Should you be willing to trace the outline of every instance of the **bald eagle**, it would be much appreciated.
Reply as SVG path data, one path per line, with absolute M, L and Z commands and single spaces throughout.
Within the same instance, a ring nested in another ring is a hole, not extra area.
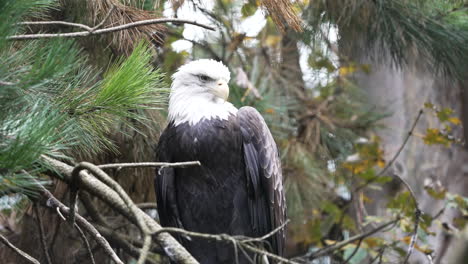
M 175 168 L 168 167 L 159 169 L 155 178 L 155 189 L 161 226 L 183 228 L 187 230 L 212 234 L 224 234 L 254 237 L 263 236 L 283 224 L 285 220 L 285 201 L 280 160 L 275 142 L 264 120 L 257 110 L 251 107 L 236 108 L 228 102 L 230 73 L 226 66 L 214 60 L 203 59 L 194 61 L 180 67 L 172 77 L 173 81 L 170 95 L 168 115 L 169 124 L 161 135 L 157 149 L 158 161 L 165 162 L 200 161 L 201 167 Z M 193 238 L 176 237 L 201 264 L 212 264 L 235 263 L 249 263 L 252 257 L 234 249 L 232 243 Z M 284 229 L 269 238 L 264 248 L 275 254 L 283 255 L 285 236 Z

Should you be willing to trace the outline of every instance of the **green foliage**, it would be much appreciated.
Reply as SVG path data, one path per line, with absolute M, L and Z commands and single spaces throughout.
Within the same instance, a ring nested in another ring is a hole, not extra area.
M 23 191 L 27 193 L 31 190 L 32 182 L 27 180 L 28 174 L 36 175 L 44 168 L 40 161 L 41 154 L 68 160 L 81 154 L 87 155 L 95 154 L 107 149 L 115 150 L 114 144 L 108 137 L 110 132 L 120 126 L 134 128 L 138 124 L 146 122 L 144 110 L 158 108 L 165 104 L 167 92 L 162 86 L 162 74 L 151 65 L 153 56 L 146 42 L 140 43 L 128 58 L 119 58 L 105 73 L 90 66 L 87 57 L 72 40 L 55 39 L 51 40 L 19 42 L 5 41 L 5 37 L 15 32 L 17 23 L 22 19 L 22 15 L 37 15 L 53 5 L 50 1 L 2 1 L 0 7 L 0 16 L 10 18 L 8 27 L 0 26 L 0 82 L 0 168 L 0 194 Z

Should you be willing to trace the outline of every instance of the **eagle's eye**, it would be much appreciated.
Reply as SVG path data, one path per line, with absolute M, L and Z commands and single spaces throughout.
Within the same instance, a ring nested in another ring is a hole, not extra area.
M 211 78 L 205 75 L 199 75 L 199 79 L 204 82 L 209 81 Z

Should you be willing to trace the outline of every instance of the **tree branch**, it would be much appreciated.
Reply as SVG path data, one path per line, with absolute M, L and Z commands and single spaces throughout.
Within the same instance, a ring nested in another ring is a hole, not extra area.
M 163 18 L 161 19 L 153 19 L 138 21 L 117 26 L 102 29 L 98 29 L 94 30 L 90 27 L 86 25 L 80 24 L 61 21 L 47 21 L 27 22 L 23 22 L 23 24 L 31 25 L 38 24 L 36 25 L 45 24 L 60 24 L 82 28 L 86 28 L 86 31 L 59 33 L 28 34 L 22 35 L 15 35 L 6 37 L 9 40 L 25 40 L 32 39 L 53 38 L 58 37 L 67 38 L 84 37 L 92 35 L 106 34 L 109 33 L 137 27 L 142 26 L 153 24 L 170 23 L 169 22 L 190 24 L 214 31 L 215 29 L 210 26 L 198 23 L 194 21 L 184 19 L 170 18 Z
M 26 253 L 10 243 L 7 238 L 0 234 L 0 241 L 8 247 L 14 251 L 28 261 L 28 262 L 36 264 L 40 264 L 40 262 Z

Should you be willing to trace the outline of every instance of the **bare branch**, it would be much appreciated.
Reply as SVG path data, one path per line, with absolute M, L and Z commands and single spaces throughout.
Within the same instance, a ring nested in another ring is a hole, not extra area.
M 198 161 L 190 161 L 186 162 L 177 162 L 173 163 L 163 162 L 151 162 L 129 163 L 120 163 L 110 164 L 98 165 L 97 167 L 101 169 L 118 168 L 118 169 L 123 168 L 145 167 L 180 167 L 197 166 L 201 166 L 201 163 Z
M 22 22 L 30 25 L 34 23 L 36 24 L 41 23 L 43 24 L 48 23 L 58 24 L 58 23 L 87 29 L 86 31 L 59 33 L 28 34 L 22 35 L 15 35 L 7 37 L 8 40 L 26 40 L 31 39 L 54 38 L 58 37 L 67 38 L 84 37 L 92 35 L 106 34 L 109 33 L 133 28 L 146 25 L 155 24 L 170 23 L 172 22 L 177 23 L 181 23 L 190 24 L 214 31 L 214 28 L 210 26 L 198 23 L 194 21 L 184 19 L 170 18 L 165 18 L 161 19 L 151 19 L 133 22 L 122 25 L 101 29 L 94 30 L 88 26 L 82 24 L 72 23 L 61 21 L 54 21 Z
M 40 264 L 40 262 L 23 251 L 18 248 L 12 244 L 11 243 L 7 238 L 0 234 L 0 241 L 8 247 L 24 258 L 31 263 L 38 264 Z
M 44 230 L 43 227 L 42 219 L 36 203 L 34 203 L 33 206 L 34 213 L 36 214 L 37 225 L 38 225 L 40 239 L 41 245 L 42 248 L 48 264 L 52 264 L 51 258 L 47 247 L 47 243 Z

